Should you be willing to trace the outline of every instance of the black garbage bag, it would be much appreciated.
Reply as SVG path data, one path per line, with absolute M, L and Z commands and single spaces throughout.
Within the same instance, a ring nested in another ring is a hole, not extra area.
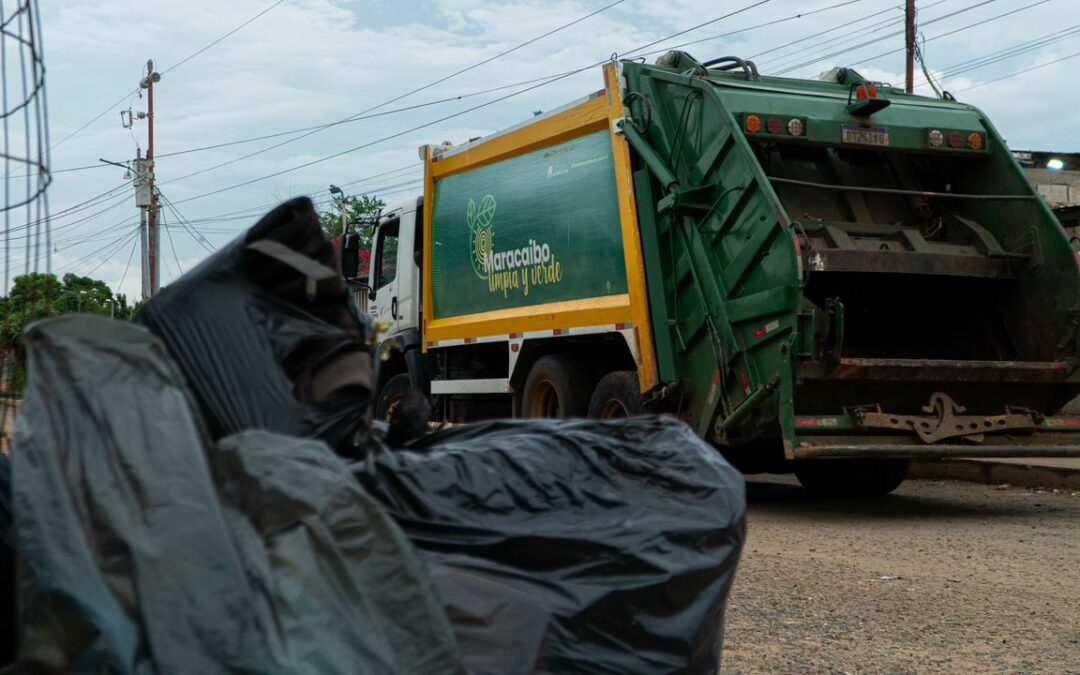
M 417 554 L 398 528 L 352 478 L 346 465 L 322 442 L 257 431 L 226 437 L 209 452 L 181 376 L 158 339 L 138 326 L 90 316 L 67 316 L 34 324 L 26 333 L 30 387 L 16 429 L 13 485 L 20 570 L 20 672 L 197 673 L 463 673 L 453 633 Z
M 496 421 L 453 428 L 424 437 L 405 450 L 376 452 L 351 467 L 357 478 L 394 518 L 423 554 L 455 630 L 468 668 L 476 674 L 577 673 L 716 673 L 719 667 L 725 603 L 744 539 L 745 494 L 742 476 L 684 423 L 664 417 L 642 417 L 609 422 L 538 420 Z
M 184 375 L 214 440 L 243 430 L 258 429 L 319 439 L 347 455 L 353 435 L 364 428 L 372 387 L 372 349 L 367 343 L 367 319 L 350 310 L 347 287 L 339 268 L 338 255 L 324 235 L 310 199 L 298 198 L 279 205 L 245 233 L 157 294 L 135 318 L 162 339 Z
M 0 668 L 14 660 L 16 639 L 15 564 L 14 519 L 11 501 L 10 476 L 10 462 L 6 454 L 0 453 Z

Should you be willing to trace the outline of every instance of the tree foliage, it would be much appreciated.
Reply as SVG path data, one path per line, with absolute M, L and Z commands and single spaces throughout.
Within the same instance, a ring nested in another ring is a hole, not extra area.
M 371 221 L 385 205 L 379 198 L 366 195 L 344 197 L 344 202 L 346 206 L 346 219 L 352 230 L 360 236 L 360 250 L 370 250 L 372 232 Z M 323 229 L 329 237 L 334 238 L 342 235 L 342 227 L 340 211 L 343 201 L 342 197 L 335 197 L 332 203 L 332 208 L 319 214 Z
M 71 313 L 86 312 L 128 320 L 134 312 L 124 294 L 114 294 L 105 282 L 69 273 L 58 279 L 56 275 L 39 273 L 19 276 L 14 279 L 8 297 L 0 297 L 0 356 L 15 357 L 15 384 L 18 389 L 22 386 L 21 365 L 23 361 L 22 332 L 27 325 L 39 319 Z

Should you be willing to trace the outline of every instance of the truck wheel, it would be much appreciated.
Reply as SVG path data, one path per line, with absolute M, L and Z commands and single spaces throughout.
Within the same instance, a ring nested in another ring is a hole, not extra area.
M 635 416 L 643 413 L 638 377 L 636 371 L 614 371 L 604 376 L 598 383 L 589 403 L 588 416 L 594 419 L 614 419 Z
M 797 463 L 794 472 L 800 483 L 810 492 L 822 495 L 839 497 L 884 495 L 893 491 L 905 480 L 910 464 L 910 459 L 862 459 L 856 460 L 832 459 L 830 460 L 813 460 Z
M 553 354 L 540 357 L 532 367 L 526 380 L 522 397 L 521 413 L 523 417 L 564 419 L 574 417 L 584 417 L 588 411 L 591 383 L 587 368 L 576 358 L 564 355 Z
M 387 380 L 381 389 L 376 403 L 373 416 L 375 420 L 389 421 L 395 409 L 402 398 L 412 388 L 411 379 L 408 373 L 399 373 Z

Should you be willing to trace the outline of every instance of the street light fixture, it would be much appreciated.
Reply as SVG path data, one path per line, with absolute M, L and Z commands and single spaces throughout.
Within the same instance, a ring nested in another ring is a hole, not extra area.
M 347 201 L 344 193 L 341 188 L 333 184 L 331 184 L 329 188 L 330 195 L 339 195 L 339 207 L 341 226 L 341 234 L 344 236 L 347 232 L 347 219 L 346 215 L 347 207 Z

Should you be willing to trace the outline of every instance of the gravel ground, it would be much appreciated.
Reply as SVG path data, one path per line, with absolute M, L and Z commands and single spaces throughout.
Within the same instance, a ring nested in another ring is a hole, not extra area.
M 940 481 L 908 481 L 892 496 L 858 502 L 810 499 L 789 477 L 749 477 L 749 537 L 728 607 L 723 673 L 1080 673 L 1080 494 Z

